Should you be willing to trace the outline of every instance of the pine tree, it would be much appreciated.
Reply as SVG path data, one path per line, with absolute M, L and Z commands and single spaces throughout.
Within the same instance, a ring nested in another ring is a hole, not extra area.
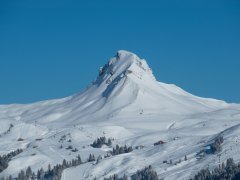
M 32 171 L 30 166 L 29 166 L 26 171 L 26 177 L 29 178 L 32 176 Z
M 66 160 L 64 159 L 62 164 L 64 169 L 68 167 L 68 164 Z
M 80 156 L 79 153 L 77 157 L 78 165 L 82 164 L 82 161 Z
M 95 161 L 95 157 L 93 153 L 93 155 L 91 154 L 90 154 L 88 159 L 88 163 L 89 162 Z
M 98 163 L 102 160 L 102 156 L 100 154 L 97 159 L 97 163 Z
M 123 180 L 128 180 L 127 174 L 126 176 L 125 173 L 122 179 Z

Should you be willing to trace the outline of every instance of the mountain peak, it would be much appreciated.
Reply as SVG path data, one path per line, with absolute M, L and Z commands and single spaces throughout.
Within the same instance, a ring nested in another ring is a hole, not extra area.
M 103 82 L 108 84 L 114 81 L 119 80 L 125 77 L 132 76 L 136 77 L 141 80 L 148 76 L 150 79 L 154 79 L 155 81 L 155 78 L 152 73 L 152 72 L 147 63 L 145 59 L 140 59 L 137 55 L 131 52 L 124 50 L 119 50 L 114 57 L 109 60 L 107 64 L 100 68 L 98 77 L 96 81 L 97 84 L 102 84 Z
M 124 50 L 121 50 L 117 51 L 116 57 L 120 60 L 125 61 L 133 61 L 136 60 L 134 61 L 139 60 L 141 59 L 135 54 L 129 51 Z

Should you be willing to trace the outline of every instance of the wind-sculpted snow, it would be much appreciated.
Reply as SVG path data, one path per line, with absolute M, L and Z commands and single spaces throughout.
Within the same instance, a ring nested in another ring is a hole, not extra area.
M 80 93 L 62 99 L 45 101 L 24 105 L 0 105 L 0 156 L 19 148 L 23 149 L 22 153 L 10 160 L 8 168 L 1 173 L 0 177 L 11 175 L 16 176 L 21 169 L 26 169 L 29 165 L 34 172 L 41 168 L 47 169 L 49 163 L 53 166 L 65 159 L 70 161 L 80 154 L 83 161 L 86 161 L 90 153 L 94 154 L 96 158 L 100 155 L 104 157 L 101 161 L 85 163 L 75 168 L 64 170 L 62 178 L 67 180 L 84 179 L 101 179 L 117 173 L 121 178 L 124 174 L 130 176 L 151 164 L 160 177 L 167 179 L 188 179 L 202 168 L 213 168 L 218 165 L 219 161 L 223 161 L 229 158 L 234 158 L 235 162 L 240 161 L 240 104 L 228 104 L 222 101 L 197 97 L 174 85 L 167 84 L 157 81 L 145 60 L 130 52 L 120 50 L 116 56 L 110 59 L 107 64 L 100 68 L 99 75 L 93 83 Z M 221 145 L 221 152 L 214 154 L 200 154 L 206 151 L 217 136 L 223 136 L 224 141 Z M 131 146 L 135 149 L 132 152 L 109 157 L 109 152 L 117 145 L 122 146 Z M 90 145 L 99 137 L 104 137 L 112 139 L 112 147 L 104 145 L 100 148 L 94 148 Z M 13 127 L 8 131 L 12 123 Z

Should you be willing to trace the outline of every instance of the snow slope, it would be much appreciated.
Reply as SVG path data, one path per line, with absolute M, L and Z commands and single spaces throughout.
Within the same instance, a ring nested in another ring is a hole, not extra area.
M 69 160 L 80 154 L 83 160 L 92 152 L 95 156 L 104 155 L 109 148 L 94 149 L 89 145 L 98 137 L 103 136 L 114 138 L 113 144 L 139 146 L 145 146 L 141 149 L 136 149 L 130 153 L 107 158 L 98 163 L 87 163 L 78 167 L 65 170 L 62 178 L 67 180 L 101 178 L 117 173 L 121 175 L 126 174 L 130 176 L 133 172 L 151 164 L 157 172 L 159 176 L 168 179 L 187 179 L 195 174 L 200 168 L 208 166 L 212 168 L 218 164 L 220 158 L 216 155 L 209 155 L 199 160 L 196 155 L 199 150 L 204 149 L 214 138 L 220 134 L 224 135 L 224 141 L 221 161 L 232 156 L 236 161 L 240 161 L 239 151 L 240 131 L 240 104 L 228 104 L 222 101 L 211 99 L 201 98 L 188 93 L 176 86 L 158 82 L 155 78 L 146 61 L 131 52 L 121 50 L 102 67 L 95 82 L 81 93 L 61 99 L 40 102 L 24 105 L 0 105 L 0 134 L 5 134 L 0 137 L 0 154 L 5 154 L 20 147 L 24 149 L 24 152 L 15 157 L 10 163 L 8 168 L 0 174 L 0 178 L 9 174 L 16 175 L 20 170 L 31 166 L 34 171 L 42 167 L 46 169 L 49 163 L 53 165 L 61 162 L 64 158 Z M 163 164 L 164 160 L 176 162 L 180 159 L 184 159 L 185 154 L 189 159 L 176 165 Z M 80 151 L 75 153 L 65 149 L 69 144 Z M 165 140 L 166 144 L 159 146 L 152 145 L 159 140 Z M 6 134 L 3 133 L 9 128 L 10 124 L 14 125 L 10 132 Z M 64 134 L 67 140 L 59 141 Z M 22 137 L 25 141 L 16 141 Z M 61 144 L 64 148 L 60 149 Z

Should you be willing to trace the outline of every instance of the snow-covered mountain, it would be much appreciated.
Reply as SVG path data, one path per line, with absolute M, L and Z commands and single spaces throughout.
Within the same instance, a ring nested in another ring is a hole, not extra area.
M 66 180 L 104 178 L 115 173 L 121 175 L 125 174 L 129 175 L 146 166 L 152 165 L 160 177 L 167 179 L 189 179 L 200 169 L 204 167 L 214 168 L 219 162 L 219 156 L 215 154 L 208 155 L 199 159 L 197 153 L 209 146 L 215 137 L 221 134 L 224 139 L 221 154 L 221 162 L 231 157 L 240 162 L 239 152 L 240 132 L 240 105 L 212 99 L 201 98 L 188 93 L 177 86 L 158 82 L 154 76 L 146 61 L 131 52 L 120 50 L 116 56 L 110 59 L 108 63 L 101 68 L 95 82 L 81 93 L 61 99 L 45 101 L 24 105 L 0 105 L 0 155 L 6 154 L 11 151 L 21 147 L 24 151 L 11 160 L 7 169 L 0 173 L 0 177 L 11 175 L 16 176 L 21 169 L 26 169 L 29 165 L 35 171 L 41 168 L 47 169 L 49 163 L 53 165 L 61 163 L 63 159 L 71 160 L 79 153 L 83 160 L 87 160 L 89 154 L 105 155 L 110 148 L 105 146 L 98 149 L 90 146 L 93 141 L 99 137 L 103 136 L 114 139 L 113 144 L 127 145 L 139 148 L 130 153 L 105 158 L 99 163 L 86 163 L 74 168 L 70 168 L 64 171 L 62 179 Z M 186 155 L 189 159 L 175 165 L 162 162 L 166 161 L 177 162 L 183 160 Z M 167 142 L 160 146 L 152 145 L 159 140 Z M 71 145 L 79 151 L 73 152 L 65 148 Z M 66 140 L 62 140 L 63 135 Z

